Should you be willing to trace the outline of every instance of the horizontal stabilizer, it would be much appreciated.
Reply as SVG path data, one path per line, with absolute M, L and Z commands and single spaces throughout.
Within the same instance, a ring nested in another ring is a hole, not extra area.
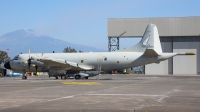
M 154 49 L 146 49 L 143 55 L 143 56 L 150 57 L 155 57 L 159 56 L 155 51 Z

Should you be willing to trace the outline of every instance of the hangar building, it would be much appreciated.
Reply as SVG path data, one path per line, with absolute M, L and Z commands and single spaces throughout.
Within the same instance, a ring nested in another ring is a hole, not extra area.
M 161 62 L 158 64 L 153 64 L 145 65 L 143 70 L 145 74 L 162 75 L 200 75 L 200 17 L 173 17 L 171 18 L 109 18 L 108 21 L 108 47 L 109 51 L 113 51 L 119 49 L 119 38 L 127 38 L 142 37 L 145 30 L 148 24 L 151 23 L 155 24 L 157 26 L 160 38 L 162 48 L 163 52 L 193 52 L 197 54 L 188 56 L 180 55 L 174 57 L 168 60 Z

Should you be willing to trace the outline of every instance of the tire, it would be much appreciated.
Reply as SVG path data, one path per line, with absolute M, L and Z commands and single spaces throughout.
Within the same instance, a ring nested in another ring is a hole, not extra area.
M 55 79 L 58 79 L 58 76 L 56 76 Z
M 85 79 L 88 79 L 88 77 L 85 77 Z
M 27 79 L 27 76 L 22 76 L 22 79 L 25 80 Z
M 79 75 L 75 75 L 75 79 L 80 79 L 82 77 Z
M 62 75 L 61 78 L 61 79 L 66 80 L 67 78 L 67 76 L 66 75 Z

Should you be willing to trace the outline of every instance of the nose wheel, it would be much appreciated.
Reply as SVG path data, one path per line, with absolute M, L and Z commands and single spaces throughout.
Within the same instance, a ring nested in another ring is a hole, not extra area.
M 23 70 L 23 74 L 22 79 L 25 80 L 27 79 L 26 73 L 24 68 Z
M 25 80 L 27 79 L 27 76 L 22 76 L 22 79 Z

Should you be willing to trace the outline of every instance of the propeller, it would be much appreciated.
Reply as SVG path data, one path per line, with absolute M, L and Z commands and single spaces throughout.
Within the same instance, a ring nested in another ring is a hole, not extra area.
M 29 57 L 28 62 L 28 67 L 30 73 L 31 60 Z
M 29 54 L 28 64 L 28 68 L 30 73 L 30 69 L 32 62 L 31 63 L 32 57 L 30 55 L 30 49 L 28 50 Z M 36 66 L 35 65 L 36 71 L 37 72 L 38 67 Z
M 28 69 L 30 73 L 30 69 L 31 65 L 34 66 L 35 66 L 36 74 L 38 70 L 38 68 L 37 64 L 35 64 L 35 62 L 38 63 L 40 62 L 37 62 L 37 58 L 35 58 L 31 56 L 30 55 L 30 49 L 28 50 L 29 54 L 29 59 L 27 60 L 28 64 Z M 36 57 L 38 55 L 36 52 Z M 32 63 L 33 63 L 33 64 L 32 65 Z
M 29 54 L 28 65 L 29 73 L 30 71 L 31 62 L 30 53 L 30 49 L 28 50 Z
M 36 76 L 37 74 L 38 66 L 35 66 L 36 72 Z

